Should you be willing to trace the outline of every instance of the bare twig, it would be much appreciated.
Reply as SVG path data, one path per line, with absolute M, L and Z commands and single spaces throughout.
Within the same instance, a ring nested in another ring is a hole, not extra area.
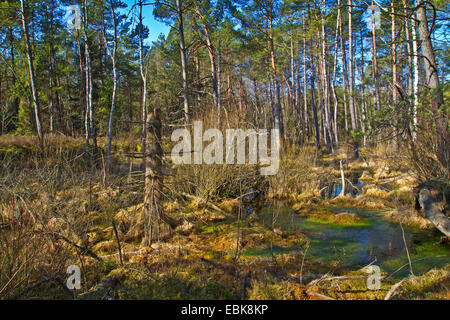
M 112 224 L 115 235 L 117 241 L 118 247 L 118 251 L 121 265 L 123 266 L 124 265 L 122 255 L 121 246 L 117 229 L 114 220 L 112 220 Z
M 399 282 L 393 285 L 388 292 L 385 297 L 384 300 L 388 300 L 395 295 L 396 291 L 406 280 L 407 279 L 404 279 Z

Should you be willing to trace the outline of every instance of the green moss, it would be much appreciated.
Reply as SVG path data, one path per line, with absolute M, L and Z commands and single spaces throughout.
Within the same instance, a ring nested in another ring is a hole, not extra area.
M 253 282 L 252 288 L 249 293 L 249 300 L 287 300 L 286 288 L 280 284 L 264 282 Z
M 313 222 L 322 224 L 333 225 L 336 227 L 340 226 L 345 227 L 366 227 L 370 226 L 370 222 L 369 219 L 356 217 L 356 218 L 339 217 L 339 215 L 325 216 L 315 215 L 317 216 L 312 216 L 307 218 L 307 220 Z
M 396 298 L 399 299 L 441 299 L 448 300 L 449 298 L 448 286 L 450 285 L 450 265 L 448 265 L 441 269 L 434 269 L 421 276 L 416 276 L 409 278 L 403 286 L 399 294 Z
M 193 299 L 207 300 L 212 299 L 238 299 L 238 291 L 228 283 L 224 282 L 219 282 L 208 273 L 199 273 L 188 267 L 181 271 L 176 269 L 170 270 L 163 274 L 150 274 L 145 269 L 138 272 L 134 271 L 130 271 L 122 282 L 120 288 L 117 289 L 116 293 L 120 299 L 160 299 L 164 300 L 179 299 L 184 299 L 188 300 Z
M 203 225 L 198 228 L 199 232 L 210 234 L 214 234 L 216 235 L 222 233 L 223 233 L 223 229 L 219 226 L 217 225 Z

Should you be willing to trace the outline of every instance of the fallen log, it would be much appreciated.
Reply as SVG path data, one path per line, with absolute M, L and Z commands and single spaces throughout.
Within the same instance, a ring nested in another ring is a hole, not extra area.
M 450 219 L 444 215 L 434 203 L 430 191 L 427 189 L 422 189 L 419 193 L 418 200 L 428 219 L 434 224 L 437 229 L 443 233 L 448 237 L 450 237 Z

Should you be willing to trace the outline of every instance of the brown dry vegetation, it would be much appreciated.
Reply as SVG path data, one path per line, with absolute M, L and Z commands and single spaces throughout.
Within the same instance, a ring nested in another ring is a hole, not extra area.
M 321 156 L 313 147 L 291 148 L 283 153 L 279 175 L 261 179 L 256 168 L 249 166 L 172 166 L 169 162 L 165 163 L 167 175 L 164 207 L 167 214 L 182 222 L 175 231 L 160 223 L 158 233 L 150 247 L 140 245 L 144 234 L 143 183 L 138 159 L 126 158 L 125 153 L 139 151 L 135 144 L 127 144 L 119 139 L 116 145 L 116 166 L 108 178 L 101 166 L 87 166 L 82 154 L 83 140 L 48 135 L 45 150 L 36 149 L 35 138 L 2 136 L 0 140 L 1 189 L 0 204 L 0 297 L 5 298 L 72 298 L 73 294 L 64 285 L 67 265 L 78 264 L 82 269 L 82 289 L 75 297 L 88 299 L 103 298 L 108 289 L 115 298 L 130 299 L 160 298 L 165 299 L 191 298 L 205 299 L 317 299 L 314 292 L 341 299 L 356 298 L 381 298 L 393 283 L 387 281 L 378 293 L 368 292 L 356 281 L 330 281 L 324 286 L 309 287 L 305 285 L 318 276 L 304 272 L 312 267 L 324 274 L 331 271 L 340 272 L 337 264 L 313 261 L 305 257 L 309 245 L 308 238 L 300 232 L 283 231 L 262 225 L 253 214 L 245 212 L 244 195 L 254 190 L 257 202 L 281 200 L 291 204 L 301 215 L 332 223 L 348 224 L 363 223 L 360 217 L 351 213 L 339 214 L 323 208 L 329 206 L 356 207 L 370 209 L 384 209 L 389 219 L 430 229 L 430 223 L 413 210 L 413 187 L 419 182 L 404 161 L 392 160 L 389 149 L 367 150 L 361 161 L 349 163 L 344 176 L 349 177 L 356 171 L 366 185 L 362 186 L 358 197 L 342 196 L 329 200 L 322 199 L 321 190 L 327 183 L 340 181 L 339 160 L 346 157 L 343 149 L 334 156 Z M 398 298 L 447 298 L 448 269 L 443 269 L 408 281 Z M 266 256 L 246 254 L 246 248 L 268 248 L 290 247 L 294 249 L 275 255 L 269 252 Z M 117 226 L 124 266 L 120 264 L 117 241 L 112 222 Z M 445 278 L 443 287 L 436 284 Z M 195 197 L 186 199 L 185 193 Z M 211 207 L 215 203 L 221 211 Z

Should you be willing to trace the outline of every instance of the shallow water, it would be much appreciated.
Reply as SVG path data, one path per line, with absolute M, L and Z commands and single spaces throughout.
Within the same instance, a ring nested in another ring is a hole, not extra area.
M 305 234 L 310 241 L 310 246 L 307 252 L 307 258 L 327 262 L 339 262 L 339 266 L 352 270 L 358 269 L 376 260 L 375 264 L 394 278 L 407 276 L 410 272 L 406 250 L 401 228 L 399 224 L 389 221 L 383 217 L 383 213 L 379 211 L 352 208 L 330 207 L 335 213 L 348 212 L 356 213 L 364 217 L 363 224 L 350 226 L 312 221 L 300 216 L 290 208 L 265 208 L 259 212 L 260 220 L 267 226 L 284 230 L 299 231 Z M 412 262 L 414 274 L 422 274 L 435 267 L 442 267 L 450 262 L 450 245 L 437 244 L 440 238 L 439 232 L 422 230 L 413 227 L 403 226 L 406 242 Z M 275 255 L 297 250 L 299 248 L 276 247 L 271 249 L 249 248 L 245 254 L 252 255 Z

